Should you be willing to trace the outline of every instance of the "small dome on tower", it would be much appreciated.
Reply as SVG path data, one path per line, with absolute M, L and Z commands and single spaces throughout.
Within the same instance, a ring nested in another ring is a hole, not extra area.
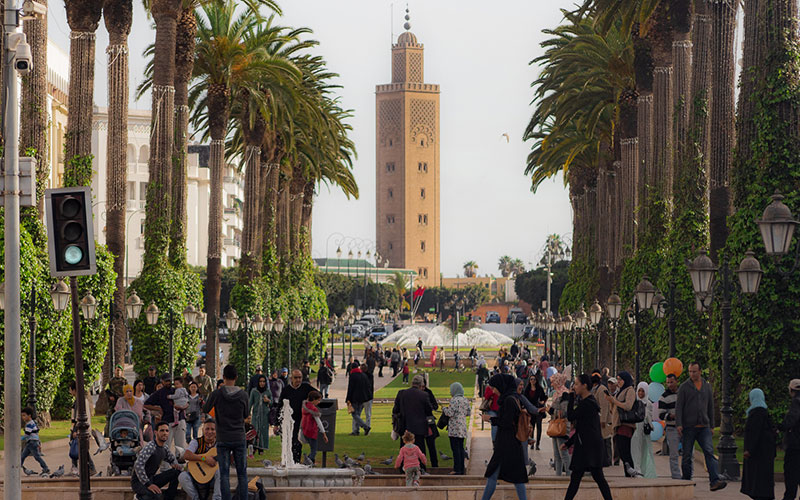
M 418 44 L 417 39 L 415 35 L 409 31 L 406 31 L 399 35 L 397 42 L 398 45 L 406 44 L 410 45 L 414 45 Z

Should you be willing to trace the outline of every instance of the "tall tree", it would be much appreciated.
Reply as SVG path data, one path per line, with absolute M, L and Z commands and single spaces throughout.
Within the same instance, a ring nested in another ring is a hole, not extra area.
M 22 78 L 20 125 L 20 150 L 22 154 L 31 154 L 37 161 L 36 173 L 37 187 L 36 199 L 40 217 L 43 213 L 43 196 L 50 170 L 47 143 L 48 114 L 47 105 L 47 15 L 44 14 L 33 19 L 25 20 L 23 30 L 30 46 L 33 58 L 33 66 L 31 72 Z M 47 1 L 43 0 L 39 2 L 47 6 Z
M 106 198 L 107 229 L 106 238 L 108 248 L 114 257 L 114 270 L 116 274 L 116 285 L 113 298 L 114 360 L 123 360 L 127 349 L 126 339 L 127 333 L 124 317 L 126 296 L 125 289 L 125 274 L 124 270 L 126 243 L 125 239 L 126 229 L 127 195 L 127 161 L 126 154 L 128 141 L 129 63 L 128 37 L 131 29 L 133 10 L 132 0 L 106 1 L 103 10 L 104 23 L 109 34 L 109 45 L 106 50 L 108 57 L 108 103 L 107 167 Z M 109 370 L 104 370 L 104 378 L 111 371 L 110 356 L 107 360 Z
M 475 277 L 478 267 L 478 265 L 475 261 L 471 260 L 463 264 L 464 272 L 466 277 Z
M 498 269 L 503 277 L 508 277 L 511 272 L 511 264 L 512 260 L 510 256 L 504 255 L 499 258 Z
M 65 175 L 65 185 L 70 186 L 88 185 L 91 181 L 92 169 L 91 146 L 93 107 L 95 46 L 96 32 L 102 12 L 104 0 L 65 0 L 67 19 L 70 29 L 70 72 L 68 106 L 68 119 L 66 136 Z

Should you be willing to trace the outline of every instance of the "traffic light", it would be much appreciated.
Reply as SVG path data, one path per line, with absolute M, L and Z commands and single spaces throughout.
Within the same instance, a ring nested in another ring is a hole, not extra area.
M 74 276 L 96 274 L 96 269 L 91 204 L 91 190 L 88 186 L 67 188 L 49 189 L 45 191 L 45 210 L 48 232 L 48 244 L 51 275 L 56 276 Z

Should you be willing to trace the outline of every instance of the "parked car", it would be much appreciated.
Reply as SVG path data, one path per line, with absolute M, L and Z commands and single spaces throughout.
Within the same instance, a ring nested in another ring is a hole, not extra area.
M 383 340 L 387 335 L 388 337 L 388 332 L 386 326 L 381 324 L 382 325 L 377 325 L 372 327 L 370 331 L 369 339 L 372 341 L 379 341 Z
M 368 321 L 370 324 L 370 326 L 378 325 L 380 322 L 380 320 L 378 316 L 374 314 L 364 314 L 360 319 L 360 321 Z
M 497 324 L 501 323 L 501 318 L 498 312 L 494 311 L 490 311 L 486 313 L 486 323 L 497 323 Z
M 508 314 L 506 323 L 526 324 L 528 320 L 526 315 L 524 313 L 521 308 L 511 308 Z
M 344 332 L 345 336 L 350 336 L 351 334 L 353 339 L 360 339 L 364 338 L 366 331 L 363 326 L 364 325 L 358 324 L 354 324 L 345 328 Z

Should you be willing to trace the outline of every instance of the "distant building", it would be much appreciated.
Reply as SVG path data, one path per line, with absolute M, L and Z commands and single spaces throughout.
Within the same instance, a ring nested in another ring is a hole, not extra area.
M 316 267 L 320 272 L 338 274 L 353 277 L 362 277 L 374 282 L 387 283 L 397 271 L 404 275 L 409 286 L 413 285 L 416 288 L 419 284 L 419 280 L 418 276 L 414 270 L 410 269 L 383 267 L 377 267 L 372 263 L 364 259 L 342 259 L 314 258 L 314 263 Z
M 418 283 L 423 286 L 436 286 L 440 284 L 440 186 L 439 148 L 441 135 L 439 129 L 439 85 L 424 83 L 424 49 L 410 29 L 410 23 L 405 23 L 406 31 L 401 34 L 392 48 L 392 84 L 376 85 L 376 231 L 378 252 L 394 266 L 416 270 Z
M 473 277 L 442 278 L 442 286 L 449 288 L 464 288 L 468 286 L 478 284 L 483 286 L 488 290 L 491 297 L 501 302 L 515 302 L 518 300 L 514 288 L 514 278 L 504 277 L 482 276 L 476 276 Z

